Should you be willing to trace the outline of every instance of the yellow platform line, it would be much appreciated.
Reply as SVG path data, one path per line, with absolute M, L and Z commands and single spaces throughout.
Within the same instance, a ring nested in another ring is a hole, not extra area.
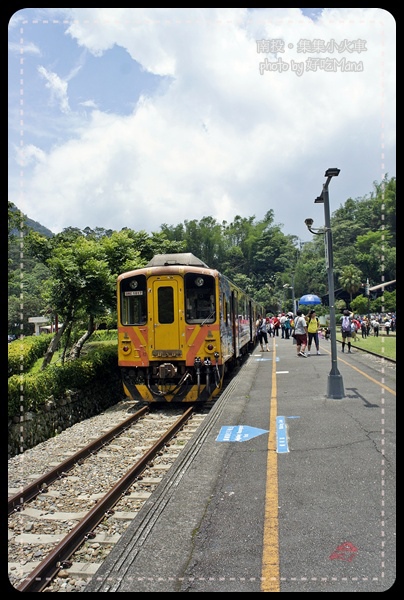
M 276 348 L 275 339 L 273 339 L 272 382 L 270 402 L 270 414 L 267 463 L 266 496 L 263 541 L 263 554 L 261 586 L 261 591 L 266 592 L 280 592 L 279 543 L 278 497 L 278 459 L 276 447 L 277 391 L 276 368 Z

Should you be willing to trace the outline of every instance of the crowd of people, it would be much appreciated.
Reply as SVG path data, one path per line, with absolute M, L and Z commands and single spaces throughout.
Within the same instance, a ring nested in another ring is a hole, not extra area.
M 390 335 L 390 332 L 396 332 L 396 317 L 395 313 L 367 315 L 355 315 L 347 310 L 347 316 L 349 316 L 351 320 L 351 336 L 353 340 L 357 340 L 360 334 L 362 339 L 372 335 L 378 337 L 381 329 L 384 328 L 386 335 Z
M 256 323 L 257 329 L 257 337 L 262 351 L 269 351 L 268 338 L 273 337 L 279 337 L 283 339 L 293 338 L 293 342 L 296 347 L 297 356 L 306 358 L 311 355 L 312 347 L 314 342 L 316 355 L 320 354 L 319 340 L 320 336 L 326 339 L 330 339 L 330 329 L 321 325 L 314 309 L 310 309 L 307 315 L 303 315 L 303 311 L 298 309 L 295 316 L 292 312 L 284 313 L 269 317 L 259 316 Z M 355 315 L 346 308 L 340 318 L 340 329 L 342 338 L 341 351 L 351 353 L 351 342 L 358 340 L 359 333 L 363 339 L 372 334 L 377 337 L 381 328 L 384 328 L 386 335 L 390 335 L 390 332 L 396 332 L 396 317 L 395 313 L 369 315 Z

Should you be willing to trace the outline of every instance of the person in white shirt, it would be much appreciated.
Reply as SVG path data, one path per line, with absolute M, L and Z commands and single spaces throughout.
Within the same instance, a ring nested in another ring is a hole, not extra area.
M 279 318 L 281 327 L 281 335 L 282 339 L 285 339 L 285 327 L 286 315 L 282 313 L 281 317 Z
M 306 320 L 301 310 L 299 309 L 296 314 L 297 315 L 294 321 L 294 330 L 296 342 L 297 357 L 298 356 L 307 358 L 307 354 L 305 352 L 307 344 L 307 327 Z

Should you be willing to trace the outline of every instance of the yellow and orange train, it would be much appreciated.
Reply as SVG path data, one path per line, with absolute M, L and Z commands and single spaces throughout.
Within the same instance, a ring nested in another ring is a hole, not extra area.
M 217 270 L 211 269 L 203 262 L 190 253 L 156 255 L 145 267 L 121 274 L 117 283 L 118 332 L 118 364 L 120 368 L 125 393 L 130 399 L 148 402 L 191 402 L 206 401 L 216 396 L 222 388 L 225 373 L 231 370 L 245 355 L 253 350 L 256 344 L 256 321 L 259 314 L 265 314 L 264 308 Z

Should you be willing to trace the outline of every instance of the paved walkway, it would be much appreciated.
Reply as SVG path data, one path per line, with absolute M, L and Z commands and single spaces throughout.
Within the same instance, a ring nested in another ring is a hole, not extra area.
M 385 592 L 393 585 L 396 575 L 395 550 L 396 479 L 395 475 L 396 427 L 395 366 L 356 350 L 350 355 L 338 352 L 338 366 L 346 396 L 341 400 L 327 399 L 327 384 L 331 366 L 329 341 L 321 340 L 321 356 L 297 358 L 291 339 L 270 338 L 270 353 L 255 351 L 223 394 L 207 419 L 196 432 L 193 444 L 186 448 L 88 586 L 85 591 L 148 592 Z

